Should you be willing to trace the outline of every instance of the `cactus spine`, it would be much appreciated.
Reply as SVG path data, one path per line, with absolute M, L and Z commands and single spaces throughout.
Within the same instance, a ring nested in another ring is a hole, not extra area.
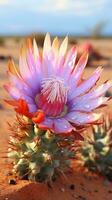
M 104 121 L 103 125 L 97 125 L 93 126 L 93 138 L 89 139 L 85 139 L 81 146 L 80 150 L 81 156 L 81 161 L 82 165 L 88 169 L 88 170 L 104 176 L 108 179 L 112 181 L 112 134 L 112 124 L 109 119 L 108 116 Z
M 50 182 L 55 178 L 61 173 L 64 173 L 70 166 L 71 159 L 74 158 L 74 152 L 72 149 L 72 144 L 74 143 L 74 139 L 72 137 L 64 136 L 56 134 L 53 133 L 48 130 L 42 130 L 37 127 L 37 125 L 34 125 L 31 120 L 30 120 L 26 117 L 17 116 L 16 120 L 12 126 L 10 124 L 10 129 L 12 133 L 10 137 L 9 146 L 8 156 L 13 162 L 13 172 L 17 174 L 18 174 L 19 177 L 26 178 L 30 180 L 44 182 Z

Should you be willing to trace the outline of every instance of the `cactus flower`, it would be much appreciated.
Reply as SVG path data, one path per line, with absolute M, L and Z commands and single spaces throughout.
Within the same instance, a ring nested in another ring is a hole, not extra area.
M 85 51 L 76 64 L 77 49 L 73 47 L 67 52 L 68 40 L 67 36 L 62 43 L 59 48 L 59 42 L 57 37 L 54 39 L 52 45 L 49 34 L 47 34 L 44 42 L 43 51 L 41 54 L 37 46 L 35 39 L 33 40 L 33 44 L 29 39 L 26 46 L 22 47 L 19 60 L 19 68 L 16 68 L 12 60 L 9 62 L 8 73 L 9 74 L 10 84 L 5 85 L 6 89 L 14 101 L 23 100 L 27 102 L 28 108 L 25 104 L 27 110 L 29 114 L 35 113 L 40 109 L 46 116 L 42 118 L 43 120 L 39 124 L 39 128 L 47 128 L 51 130 L 56 133 L 66 133 L 70 132 L 78 126 L 84 126 L 84 125 L 96 122 L 99 119 L 100 115 L 99 113 L 94 113 L 94 110 L 103 104 L 109 99 L 103 96 L 104 92 L 108 90 L 112 85 L 112 81 L 108 81 L 94 89 L 96 83 L 100 77 L 102 71 L 102 67 L 98 67 L 88 79 L 84 80 L 82 77 L 86 63 L 87 65 L 88 55 Z M 35 117 L 33 117 L 34 123 L 38 123 Z

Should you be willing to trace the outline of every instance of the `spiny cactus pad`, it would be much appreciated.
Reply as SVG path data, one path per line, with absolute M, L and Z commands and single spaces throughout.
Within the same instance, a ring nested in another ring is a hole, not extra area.
M 37 125 L 34 125 L 31 120 L 30 121 L 27 117 L 17 116 L 17 118 L 13 125 L 10 125 L 10 129 L 12 132 L 9 143 L 9 148 L 8 157 L 12 159 L 13 163 L 13 172 L 17 174 L 22 178 L 26 178 L 30 180 L 44 182 L 50 182 L 54 179 L 60 174 L 65 172 L 65 171 L 69 169 L 71 160 L 75 155 L 74 151 L 72 149 L 72 145 L 74 141 L 73 137 L 64 136 L 50 132 L 49 130 L 42 130 L 37 127 Z
M 112 134 L 112 123 L 108 120 L 110 119 L 106 118 L 103 125 L 97 125 L 93 127 L 93 138 L 86 139 L 82 144 L 81 148 L 80 149 L 81 157 L 81 161 L 84 167 L 91 171 L 104 176 L 108 179 L 112 181 Z

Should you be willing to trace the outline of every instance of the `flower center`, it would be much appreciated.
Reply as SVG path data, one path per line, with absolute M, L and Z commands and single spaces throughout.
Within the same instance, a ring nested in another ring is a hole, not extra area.
M 37 103 L 39 107 L 40 108 L 49 116 L 53 117 L 61 115 L 62 112 L 64 111 L 67 100 L 67 95 L 68 89 L 64 84 L 64 80 L 57 77 L 52 77 L 54 78 L 46 78 L 42 81 L 41 88 L 42 86 L 41 93 L 38 98 L 38 102 Z

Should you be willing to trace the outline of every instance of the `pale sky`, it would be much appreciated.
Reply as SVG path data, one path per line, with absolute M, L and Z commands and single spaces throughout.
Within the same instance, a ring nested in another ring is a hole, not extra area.
M 97 23 L 102 21 L 106 22 L 106 27 L 105 25 L 104 33 L 108 35 L 112 35 L 112 0 L 0 0 L 0 34 L 23 34 L 35 32 L 49 32 L 53 34 L 88 34 L 88 30 L 92 29 Z

